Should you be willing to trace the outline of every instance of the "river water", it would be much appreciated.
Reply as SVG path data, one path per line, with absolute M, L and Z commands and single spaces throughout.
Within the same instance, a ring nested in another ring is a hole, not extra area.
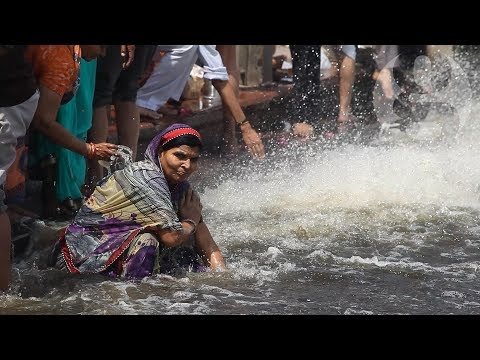
M 270 148 L 267 160 L 258 164 L 242 157 L 233 160 L 211 157 L 202 158 L 201 171 L 190 180 L 199 188 L 204 208 L 204 218 L 223 253 L 228 267 L 227 272 L 185 273 L 175 277 L 159 275 L 136 282 L 109 279 L 101 276 L 70 275 L 44 267 L 46 251 L 39 243 L 30 255 L 14 262 L 12 289 L 0 296 L 0 314 L 245 314 L 293 314 L 308 315 L 331 314 L 476 314 L 480 312 L 480 191 L 480 158 L 478 105 L 460 132 L 443 137 L 440 132 L 450 117 L 436 114 L 402 132 L 392 130 L 366 145 L 353 142 L 346 144 L 332 144 L 322 140 L 303 145 L 293 144 L 278 149 Z M 41 239 L 43 228 L 37 223 L 36 236 Z

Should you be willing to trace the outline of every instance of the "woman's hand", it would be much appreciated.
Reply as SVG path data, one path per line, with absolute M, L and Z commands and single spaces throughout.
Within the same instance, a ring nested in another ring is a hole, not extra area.
M 108 143 L 98 143 L 93 145 L 95 148 L 95 150 L 92 158 L 97 160 L 101 160 L 110 161 L 111 157 L 111 156 L 115 156 L 117 151 L 118 146 L 114 144 Z
M 194 221 L 198 225 L 201 217 L 202 205 L 198 193 L 190 187 L 185 191 L 183 196 L 181 200 L 180 199 L 179 210 L 180 220 L 185 219 L 190 219 Z
M 265 156 L 265 152 L 263 143 L 260 137 L 256 131 L 252 127 L 249 122 L 244 122 L 240 127 L 242 133 L 242 137 L 247 149 L 254 159 L 263 159 Z

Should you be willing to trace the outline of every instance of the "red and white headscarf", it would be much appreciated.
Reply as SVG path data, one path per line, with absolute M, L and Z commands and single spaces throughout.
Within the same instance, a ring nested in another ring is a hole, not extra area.
M 145 157 L 155 163 L 159 166 L 158 156 L 157 152 L 160 146 L 164 146 L 166 144 L 170 141 L 181 136 L 188 135 L 192 135 L 198 138 L 201 143 L 202 139 L 198 131 L 197 131 L 190 126 L 185 124 L 179 123 L 174 123 L 155 136 L 149 144 L 145 152 Z

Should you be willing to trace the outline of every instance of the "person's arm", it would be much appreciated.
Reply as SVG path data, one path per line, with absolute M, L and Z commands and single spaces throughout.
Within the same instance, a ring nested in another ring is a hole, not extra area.
M 395 94 L 394 92 L 393 85 L 393 76 L 391 70 L 391 69 L 385 67 L 380 70 L 375 70 L 373 74 L 372 73 L 372 78 L 380 83 L 384 95 L 388 100 L 392 100 Z
M 226 266 L 223 257 L 208 228 L 203 221 L 197 225 L 197 229 L 195 235 L 195 247 L 197 252 L 201 257 L 205 265 L 214 270 L 225 270 Z
M 173 247 L 178 246 L 182 244 L 187 241 L 194 232 L 196 232 L 198 225 L 197 225 L 190 221 L 181 221 L 182 226 L 182 230 L 178 231 L 167 229 L 161 229 L 157 230 L 157 235 L 165 246 L 169 247 Z
M 201 218 L 201 214 L 202 206 L 199 195 L 195 192 L 191 186 L 183 193 L 183 195 L 179 204 L 179 216 L 182 226 L 182 230 L 178 231 L 167 229 L 159 229 L 157 233 L 162 243 L 168 247 L 172 247 L 180 245 L 189 239 L 189 237 L 195 233 Z
M 263 143 L 259 135 L 251 125 L 245 115 L 241 107 L 235 94 L 235 90 L 229 81 L 215 79 L 212 80 L 212 84 L 218 92 L 221 98 L 223 106 L 228 108 L 236 122 L 240 127 L 243 140 L 248 150 L 253 157 L 257 159 L 265 158 L 265 152 Z
M 32 121 L 32 126 L 45 135 L 52 141 L 59 145 L 79 154 L 86 157 L 92 157 L 90 145 L 78 139 L 59 123 L 55 120 L 61 103 L 61 96 L 43 85 L 39 85 L 40 97 L 36 111 Z M 98 159 L 109 160 L 111 156 L 115 154 L 117 146 L 113 144 L 105 143 L 95 144 L 96 151 L 93 157 Z

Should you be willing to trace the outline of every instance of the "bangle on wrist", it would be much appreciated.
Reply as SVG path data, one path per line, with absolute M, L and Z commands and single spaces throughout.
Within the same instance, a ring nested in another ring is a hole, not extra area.
M 237 122 L 238 125 L 241 126 L 247 123 L 249 123 L 249 120 L 246 118 L 240 122 Z
M 193 227 L 193 229 L 191 233 L 189 234 L 191 235 L 195 234 L 197 226 L 197 223 L 191 219 L 182 219 L 181 222 L 186 222 L 192 225 Z
M 90 142 L 91 143 L 87 143 L 89 147 L 88 153 L 88 157 L 89 159 L 93 159 L 95 157 L 96 153 L 96 146 L 95 144 Z
M 93 155 L 93 151 L 92 144 L 90 143 L 86 143 L 87 147 L 87 156 L 85 156 L 89 159 L 92 159 Z

